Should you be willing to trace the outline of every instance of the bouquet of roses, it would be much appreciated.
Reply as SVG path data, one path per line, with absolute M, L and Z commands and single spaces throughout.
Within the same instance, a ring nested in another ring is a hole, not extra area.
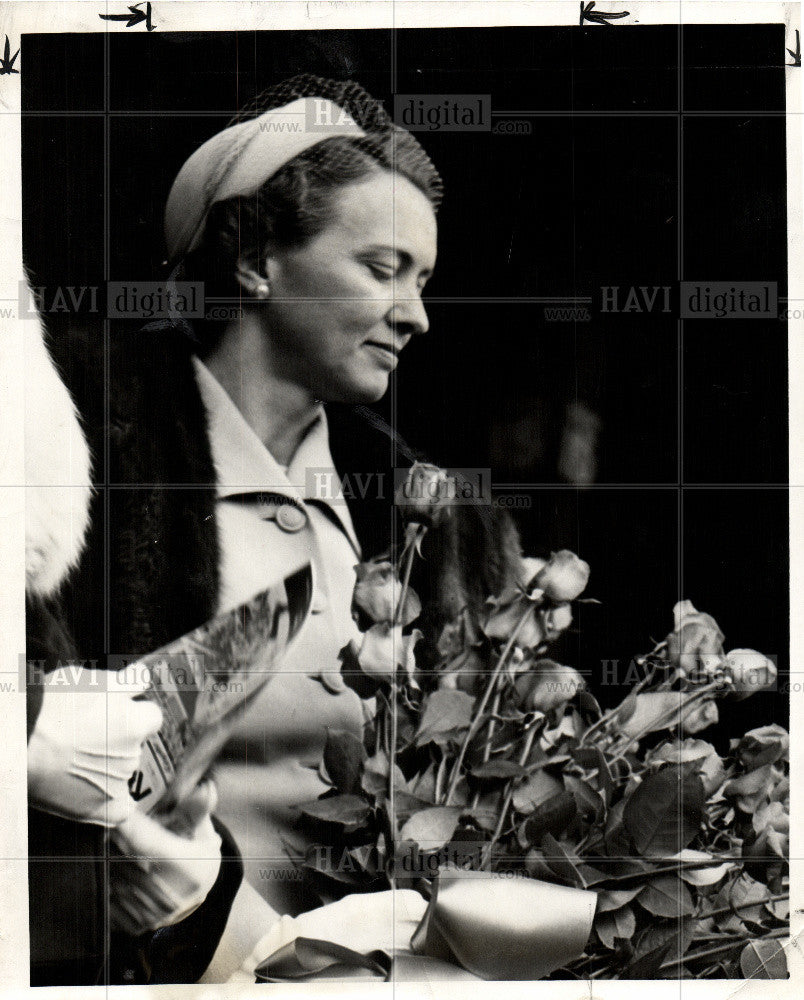
M 719 720 L 718 705 L 773 686 L 777 673 L 773 662 L 751 649 L 726 650 L 716 622 L 686 600 L 676 604 L 674 629 L 648 653 L 636 659 L 640 678 L 621 705 L 603 712 L 578 670 L 549 658 L 550 647 L 570 625 L 589 578 L 589 566 L 570 551 L 555 552 L 549 560 L 523 558 L 519 583 L 489 598 L 477 621 L 464 609 L 436 638 L 437 659 L 424 670 L 417 662 L 419 599 L 410 586 L 411 571 L 429 527 L 450 514 L 454 486 L 444 471 L 420 464 L 412 468 L 400 506 L 407 527 L 399 558 L 361 564 L 354 599 L 356 619 L 368 626 L 344 652 L 345 667 L 374 680 L 376 711 L 363 740 L 330 731 L 323 766 L 331 790 L 302 810 L 327 833 L 328 843 L 309 852 L 305 866 L 324 883 L 338 883 L 347 891 L 405 885 L 431 892 L 448 873 L 532 880 L 596 894 L 591 930 L 577 956 L 548 972 L 557 978 L 785 977 L 788 927 L 789 738 L 777 724 L 734 735 L 725 758 L 697 734 Z M 504 923 L 504 913 L 480 915 Z

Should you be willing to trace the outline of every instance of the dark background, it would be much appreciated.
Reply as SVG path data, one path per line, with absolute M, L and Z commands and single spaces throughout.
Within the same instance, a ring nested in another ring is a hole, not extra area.
M 571 547 L 593 566 L 589 593 L 604 603 L 582 609 L 581 633 L 568 637 L 563 655 L 596 678 L 601 659 L 629 659 L 669 631 L 673 602 L 684 596 L 717 618 L 731 647 L 756 647 L 788 664 L 787 432 L 787 326 L 776 320 L 689 321 L 681 331 L 674 315 L 593 316 L 592 322 L 546 322 L 537 296 L 598 296 L 601 284 L 666 285 L 678 280 L 770 280 L 786 295 L 785 41 L 781 25 L 400 30 L 26 36 L 23 40 L 23 189 L 25 258 L 37 285 L 83 284 L 164 277 L 161 215 L 170 184 L 185 158 L 263 88 L 299 71 L 357 80 L 390 108 L 395 94 L 491 94 L 492 109 L 531 122 L 531 135 L 462 132 L 418 133 L 445 180 L 438 268 L 427 290 L 432 331 L 406 349 L 392 393 L 379 407 L 409 441 L 443 465 L 492 468 L 495 483 L 530 498 L 531 508 L 516 513 L 528 552 Z M 597 483 L 581 491 L 559 481 L 555 461 L 566 405 L 579 399 L 601 417 Z M 70 326 L 98 318 L 52 316 L 50 321 L 60 362 L 85 410 L 103 403 L 81 397 L 82 358 L 71 350 Z M 757 696 L 731 711 L 730 728 L 785 718 L 784 697 Z M 619 691 L 596 691 L 609 704 Z

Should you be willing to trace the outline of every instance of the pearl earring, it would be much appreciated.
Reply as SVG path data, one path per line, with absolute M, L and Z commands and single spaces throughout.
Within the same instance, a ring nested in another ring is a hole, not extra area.
M 268 298 L 270 291 L 269 284 L 265 281 L 259 281 L 255 287 L 255 294 L 257 298 L 264 299 Z

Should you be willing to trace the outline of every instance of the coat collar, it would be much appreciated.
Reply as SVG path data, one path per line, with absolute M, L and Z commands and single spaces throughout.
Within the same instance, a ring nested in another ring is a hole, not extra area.
M 360 548 L 348 509 L 341 497 L 341 484 L 330 452 L 328 423 L 324 407 L 320 406 L 287 468 L 281 466 L 258 437 L 226 391 L 199 358 L 194 355 L 192 363 L 203 403 L 207 412 L 209 440 L 216 476 L 216 490 L 218 499 L 253 493 L 274 493 L 303 505 L 305 501 L 314 501 L 327 507 L 358 553 Z M 315 473 L 327 475 L 327 491 L 316 490 Z

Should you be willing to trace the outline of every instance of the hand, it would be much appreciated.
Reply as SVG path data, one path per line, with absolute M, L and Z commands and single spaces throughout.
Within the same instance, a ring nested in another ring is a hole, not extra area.
M 70 686 L 63 689 L 45 686 L 42 706 L 28 744 L 28 791 L 30 804 L 61 817 L 108 827 L 117 826 L 133 810 L 127 782 L 139 764 L 142 745 L 146 738 L 158 731 L 162 723 L 162 711 L 153 701 L 133 700 L 147 689 L 147 680 L 133 685 L 127 681 L 118 691 L 112 686 L 106 691 L 107 675 L 76 667 L 71 669 Z
M 111 840 L 126 858 L 112 861 L 110 883 L 112 928 L 134 936 L 176 923 L 188 916 L 203 902 L 216 880 L 221 862 L 221 839 L 211 823 L 211 814 L 218 802 L 214 784 L 208 781 L 200 784 L 191 798 L 172 814 L 173 825 L 182 827 L 183 834 L 179 835 L 143 813 L 135 812 L 112 832 Z
M 427 908 L 427 901 L 415 891 L 406 888 L 375 893 L 353 894 L 338 901 L 304 913 L 295 918 L 286 915 L 281 917 L 261 940 L 243 967 L 247 974 L 253 973 L 254 968 L 279 949 L 299 937 L 321 939 L 338 944 L 363 954 L 379 949 L 390 954 L 396 951 L 409 949 L 411 939 Z

